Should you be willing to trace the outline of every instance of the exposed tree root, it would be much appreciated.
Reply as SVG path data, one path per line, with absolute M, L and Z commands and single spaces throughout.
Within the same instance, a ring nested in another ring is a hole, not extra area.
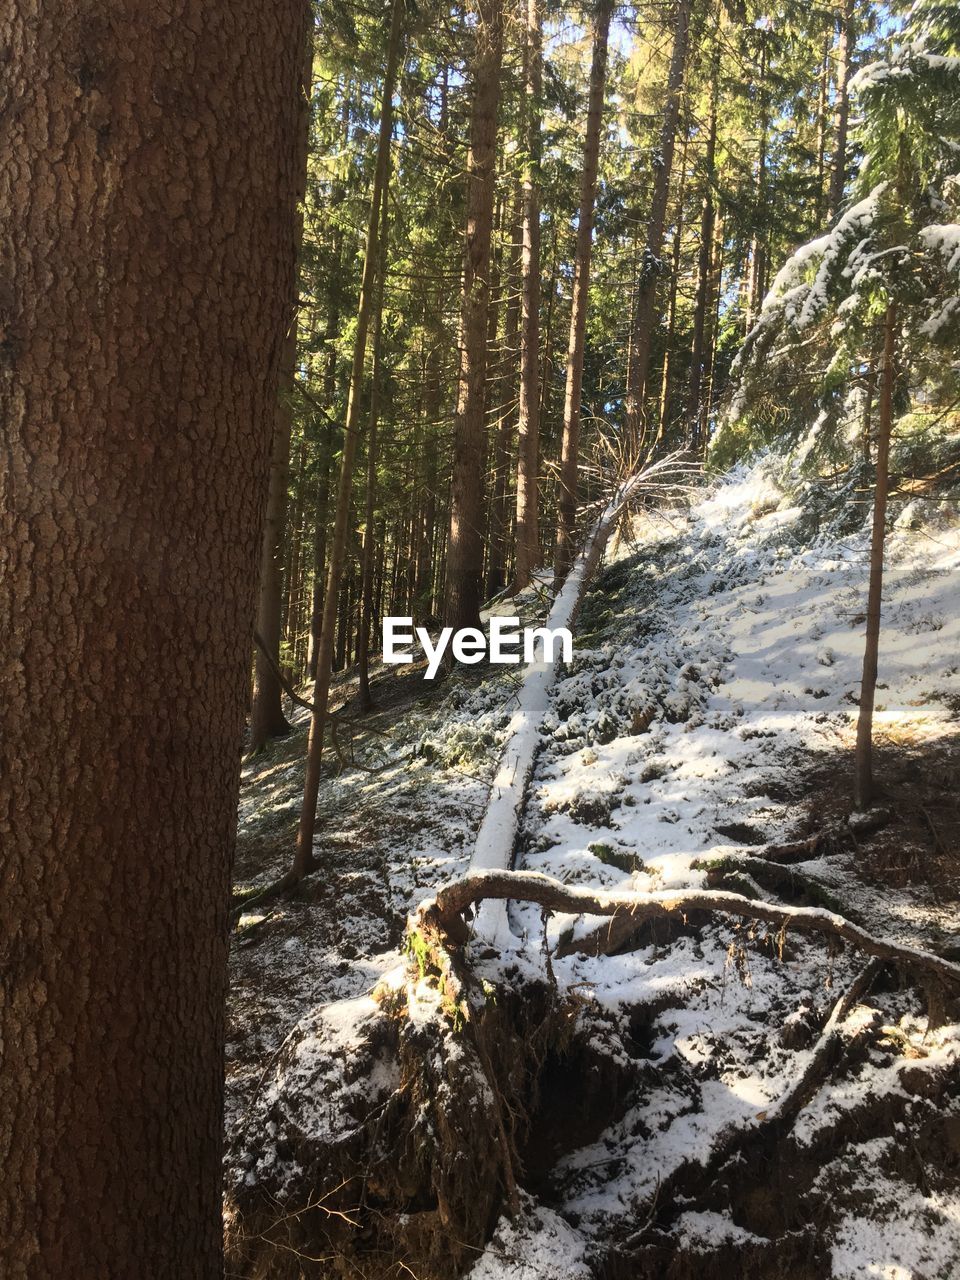
M 815 1278 L 825 1274 L 815 1239 L 778 1224 L 777 1240 L 718 1247 L 699 1271 L 687 1269 L 669 1252 L 667 1228 L 684 1205 L 716 1203 L 733 1169 L 766 1168 L 791 1141 L 796 1117 L 822 1085 L 859 1056 L 880 1032 L 880 1019 L 842 1025 L 884 964 L 900 965 L 953 994 L 960 979 L 960 964 L 877 938 L 847 919 L 820 909 L 784 906 L 712 890 L 648 895 L 602 893 L 570 887 L 537 874 L 487 872 L 452 883 L 423 905 L 409 921 L 406 968 L 395 972 L 375 997 L 321 1008 L 291 1038 L 234 1144 L 229 1243 L 230 1273 L 254 1280 L 299 1280 L 303 1277 L 395 1277 L 399 1261 L 421 1280 L 454 1280 L 484 1247 L 500 1215 L 522 1204 L 522 1186 L 549 1194 L 550 1172 L 563 1154 L 595 1141 L 655 1079 L 659 1067 L 636 1050 L 623 1051 L 633 1032 L 614 1020 L 605 1032 L 600 1013 L 575 990 L 565 992 L 548 965 L 546 979 L 485 981 L 470 962 L 464 913 L 487 896 L 535 902 L 547 910 L 605 916 L 611 926 L 675 928 L 707 923 L 716 913 L 748 919 L 846 941 L 872 957 L 827 1020 L 798 1080 L 763 1117 L 720 1135 L 704 1165 L 691 1158 L 665 1178 L 653 1205 L 638 1206 L 639 1220 L 626 1217 L 593 1260 L 598 1277 L 677 1276 L 740 1274 Z M 556 1116 L 576 1098 L 578 1121 L 557 1126 Z M 782 1273 L 773 1265 L 788 1255 L 792 1263 Z
M 696 912 L 717 913 L 765 922 L 785 932 L 790 929 L 844 940 L 866 954 L 896 963 L 910 970 L 933 975 L 952 987 L 960 983 L 960 965 L 930 952 L 877 937 L 841 915 L 820 908 L 788 906 L 717 890 L 662 891 L 651 893 L 613 893 L 570 886 L 538 872 L 474 872 L 447 885 L 422 904 L 411 920 L 411 930 L 431 929 L 455 943 L 467 942 L 470 931 L 463 914 L 487 899 L 532 902 L 549 911 L 610 918 L 619 924 L 615 935 L 611 926 L 611 951 L 624 944 L 623 926 L 638 928 L 648 920 L 683 917 Z
M 331 1276 L 396 1277 L 399 1259 L 421 1280 L 451 1280 L 482 1250 L 502 1212 L 518 1208 L 521 1147 L 544 1058 L 565 1049 L 576 1021 L 577 1001 L 562 999 L 554 986 L 540 982 L 517 989 L 487 987 L 445 954 L 437 970 L 429 941 L 420 937 L 412 948 L 405 982 L 385 986 L 378 1001 L 360 1001 L 357 1015 L 341 1005 L 353 1020 L 342 1056 L 336 1042 L 345 1014 L 332 1006 L 298 1034 L 278 1064 L 279 1093 L 255 1105 L 236 1144 L 235 1164 L 245 1173 L 230 1193 L 231 1222 L 228 1243 L 232 1274 L 273 1280 Z M 366 1081 L 386 1077 L 388 1082 L 379 1094 Z

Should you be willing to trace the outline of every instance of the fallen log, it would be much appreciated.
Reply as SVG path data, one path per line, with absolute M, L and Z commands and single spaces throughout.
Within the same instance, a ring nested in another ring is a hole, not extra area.
M 556 665 L 540 661 L 528 666 L 510 724 L 470 862 L 470 871 L 506 870 L 512 865 L 518 830 L 540 741 L 540 727 L 548 708 L 549 694 L 556 680 Z M 599 564 L 608 541 L 628 504 L 650 487 L 674 478 L 680 464 L 673 454 L 638 472 L 620 486 L 589 532 L 584 547 L 554 601 L 545 626 L 550 630 L 572 627 L 585 591 Z M 490 940 L 505 946 L 510 933 L 503 904 L 491 903 L 477 922 L 477 931 Z
M 570 886 L 539 872 L 475 871 L 447 885 L 419 906 L 408 927 L 413 931 L 438 931 L 453 943 L 464 944 L 471 935 L 463 914 L 485 901 L 519 901 L 533 903 L 548 911 L 578 915 L 599 916 L 638 927 L 648 920 L 673 918 L 695 912 L 717 913 L 765 922 L 784 931 L 790 929 L 844 940 L 866 954 L 933 975 L 950 984 L 960 984 L 960 965 L 931 952 L 878 937 L 838 913 L 819 908 L 784 905 L 720 890 L 666 890 L 648 893 L 606 891 Z

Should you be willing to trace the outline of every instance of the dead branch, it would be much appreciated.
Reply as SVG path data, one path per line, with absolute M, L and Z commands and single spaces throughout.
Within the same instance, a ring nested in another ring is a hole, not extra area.
M 780 928 L 840 938 L 866 954 L 935 975 L 951 984 L 960 984 L 960 965 L 932 953 L 876 936 L 837 913 L 818 908 L 791 906 L 753 899 L 735 893 L 717 890 L 662 891 L 651 893 L 614 893 L 571 886 L 536 872 L 482 871 L 470 873 L 446 886 L 420 906 L 412 921 L 414 930 L 431 924 L 455 943 L 464 943 L 470 934 L 462 915 L 484 900 L 510 900 L 531 902 L 553 912 L 619 918 L 637 928 L 648 920 L 682 917 L 691 912 L 717 913 L 762 921 Z

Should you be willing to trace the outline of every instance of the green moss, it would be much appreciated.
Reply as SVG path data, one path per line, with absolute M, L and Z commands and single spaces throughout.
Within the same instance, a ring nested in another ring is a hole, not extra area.
M 637 854 L 631 851 L 618 849 L 606 842 L 594 842 L 588 845 L 588 850 L 603 863 L 628 873 L 633 873 L 643 870 L 644 864 Z

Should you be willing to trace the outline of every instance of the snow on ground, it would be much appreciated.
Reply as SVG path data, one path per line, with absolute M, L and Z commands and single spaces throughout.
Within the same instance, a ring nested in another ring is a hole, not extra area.
M 839 769 L 850 768 L 862 660 L 868 553 L 866 528 L 811 530 L 809 511 L 787 499 L 766 466 L 727 479 L 684 514 L 637 521 L 634 546 L 624 546 L 585 615 L 572 669 L 556 688 L 528 809 L 521 866 L 574 883 L 642 890 L 704 884 L 704 862 L 756 852 L 755 846 L 783 838 L 794 823 L 812 760 L 837 758 Z M 784 958 L 742 947 L 743 933 L 728 922 L 674 942 L 615 957 L 554 959 L 556 977 L 615 1019 L 646 1005 L 654 1011 L 646 1055 L 657 1068 L 657 1083 L 629 1100 L 622 1116 L 593 1143 L 564 1156 L 554 1175 L 552 1207 L 600 1250 L 612 1224 L 643 1217 L 665 1179 L 692 1161 L 706 1161 L 716 1140 L 732 1126 L 751 1126 L 789 1087 L 809 1061 L 810 1048 L 783 1048 L 776 1030 L 791 1019 L 820 1024 L 860 962 L 850 954 L 831 961 L 819 942 L 791 940 Z M 960 524 L 949 510 L 915 530 L 917 507 L 904 510 L 890 539 L 877 705 L 877 730 L 892 741 L 927 741 L 957 733 L 960 674 Z M 859 1152 L 858 1177 L 877 1192 L 848 1210 L 832 1239 L 835 1276 L 934 1277 L 960 1270 L 960 1201 L 949 1191 L 940 1204 L 895 1181 L 878 1167 L 882 1152 Z M 920 887 L 901 892 L 863 882 L 853 854 L 839 852 L 802 867 L 875 930 L 918 945 L 956 943 L 956 898 L 940 902 Z M 868 1104 L 898 1068 L 867 1064 L 800 1116 L 808 1136 L 845 1105 Z M 678 1243 L 699 1234 L 736 1240 L 744 1230 L 727 1217 L 687 1214 L 674 1225 Z M 544 935 L 540 909 L 513 905 L 510 918 L 517 937 L 534 943 Z M 600 922 L 555 915 L 547 925 L 551 946 L 570 933 L 587 933 Z M 937 1050 L 951 1066 L 958 1054 L 957 1028 L 949 1028 Z M 923 1018 L 903 1036 L 924 1039 Z M 510 1268 L 482 1274 L 512 1277 Z
M 786 497 L 771 464 L 723 478 L 689 509 L 639 517 L 581 614 L 575 659 L 552 691 L 517 864 L 575 883 L 644 890 L 703 884 L 711 860 L 746 855 L 797 827 L 817 765 L 842 776 L 851 758 L 862 657 L 869 509 Z M 599 1047 L 630 1056 L 646 1083 L 619 1098 L 616 1119 L 563 1153 L 539 1199 L 527 1198 L 519 1221 L 505 1222 L 471 1273 L 472 1280 L 580 1280 L 611 1232 L 648 1219 L 665 1179 L 706 1160 L 721 1134 L 753 1125 L 789 1088 L 810 1060 L 815 1032 L 862 962 L 849 952 L 832 958 L 818 940 L 788 937 L 785 945 L 727 921 L 618 956 L 553 958 L 555 980 L 580 1000 Z M 350 766 L 324 785 L 318 850 L 331 869 L 314 902 L 284 904 L 250 953 L 235 947 L 233 1107 L 243 1105 L 297 1023 L 308 1054 L 325 1022 L 314 1005 L 366 993 L 395 961 L 401 921 L 415 901 L 464 868 L 515 701 L 516 669 L 499 668 L 478 681 L 454 682 L 440 701 L 398 712 L 374 774 Z M 821 1151 L 824 1132 L 887 1093 L 900 1109 L 890 1124 L 928 1126 L 938 1114 L 958 1127 L 935 1141 L 960 1152 L 957 1089 L 936 1095 L 899 1074 L 914 1057 L 933 1080 L 956 1070 L 960 1028 L 929 1032 L 914 991 L 892 991 L 879 1000 L 887 1027 L 877 1050 L 823 1090 L 801 1114 L 793 1139 L 798 1160 L 814 1161 L 797 1213 L 827 1187 L 835 1209 L 828 1235 L 833 1275 L 935 1280 L 960 1271 L 960 1208 L 953 1181 L 924 1189 L 891 1164 L 890 1135 Z M 955 739 L 960 696 L 960 521 L 951 507 L 914 504 L 900 511 L 889 544 L 877 709 L 877 731 L 893 748 Z M 801 867 L 873 930 L 919 945 L 956 946 L 956 897 L 865 876 L 853 850 L 812 859 Z M 680 1204 L 670 1229 L 677 1249 L 707 1250 L 763 1240 L 752 1218 Z M 250 768 L 240 830 L 252 837 L 272 805 L 279 830 L 296 815 L 297 764 L 279 760 L 273 770 Z M 502 963 L 540 972 L 544 926 L 539 910 L 510 905 L 517 952 Z M 547 922 L 549 944 L 590 929 L 590 922 L 557 916 Z M 850 1012 L 844 1032 L 875 1016 L 868 1000 Z M 256 868 L 261 881 L 283 865 L 277 856 Z
M 683 519 L 650 518 L 639 525 L 637 551 L 621 560 L 626 583 L 617 617 L 600 619 L 604 632 L 591 647 L 578 646 L 571 674 L 558 684 L 548 725 L 551 734 L 537 772 L 524 866 L 566 879 L 642 890 L 703 882 L 690 865 L 781 837 L 794 812 L 798 760 L 853 746 L 862 660 L 868 550 L 867 532 L 810 537 L 803 510 L 788 503 L 763 467 L 718 486 Z M 960 686 L 960 521 L 949 515 L 918 532 L 908 527 L 916 512 L 907 509 L 890 541 L 876 717 L 880 735 L 928 737 L 956 733 Z M 876 894 L 850 881 L 850 892 L 896 935 L 919 941 L 930 926 L 949 925 L 952 914 L 929 903 L 918 917 L 914 903 Z M 551 928 L 559 934 L 570 922 L 557 919 Z M 837 862 L 820 870 L 837 879 Z

